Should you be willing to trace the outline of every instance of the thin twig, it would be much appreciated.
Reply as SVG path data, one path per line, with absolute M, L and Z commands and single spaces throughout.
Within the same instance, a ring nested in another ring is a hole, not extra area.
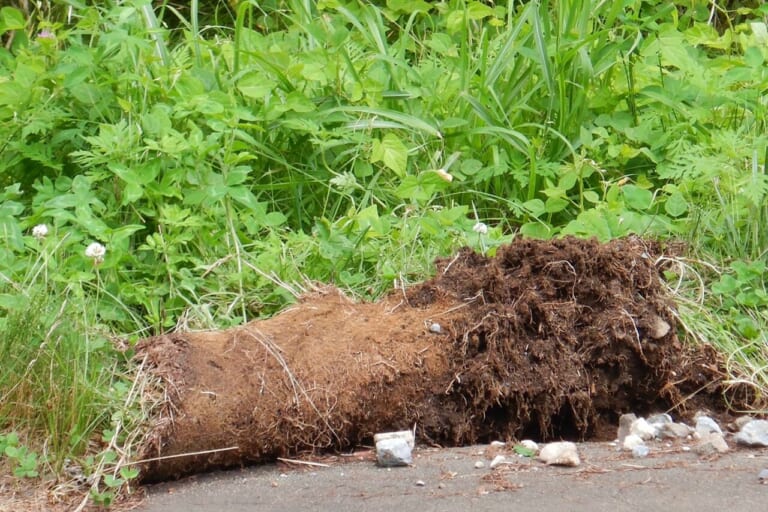
M 181 454 L 170 455 L 144 459 L 137 461 L 131 461 L 124 464 L 125 466 L 136 465 L 144 463 L 157 461 L 162 460 L 185 457 L 190 456 L 203 455 L 207 454 L 220 452 L 225 451 L 229 451 L 239 449 L 239 446 L 233 446 L 231 447 L 193 452 L 189 452 Z
M 322 463 L 290 459 L 279 457 L 278 456 L 277 460 L 285 463 L 294 464 L 304 465 L 316 467 L 330 467 L 330 465 Z

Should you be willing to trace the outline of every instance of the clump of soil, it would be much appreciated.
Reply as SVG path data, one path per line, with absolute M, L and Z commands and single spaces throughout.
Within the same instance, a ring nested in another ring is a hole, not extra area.
M 165 457 L 214 450 L 206 454 L 164 458 L 143 464 L 144 480 L 166 479 L 214 468 L 268 460 L 309 450 L 342 449 L 369 442 L 375 432 L 416 427 L 419 440 L 435 444 L 458 445 L 493 439 L 613 436 L 618 415 L 681 408 L 693 392 L 710 399 L 710 407 L 720 408 L 717 366 L 712 350 L 683 346 L 677 338 L 673 308 L 655 264 L 661 248 L 633 237 L 607 243 L 571 238 L 550 241 L 518 240 L 489 258 L 465 249 L 449 259 L 438 260 L 436 277 L 405 291 L 396 291 L 377 303 L 355 303 L 333 288 L 319 290 L 277 316 L 225 331 L 172 334 L 141 341 L 138 352 L 164 381 L 169 398 L 145 444 L 143 458 Z

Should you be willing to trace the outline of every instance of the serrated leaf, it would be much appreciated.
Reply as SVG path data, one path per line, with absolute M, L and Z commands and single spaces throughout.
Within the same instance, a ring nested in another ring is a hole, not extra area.
M 408 150 L 404 143 L 394 134 L 388 133 L 380 140 L 374 138 L 371 153 L 371 163 L 382 162 L 387 167 L 400 177 L 404 177 L 406 172 Z

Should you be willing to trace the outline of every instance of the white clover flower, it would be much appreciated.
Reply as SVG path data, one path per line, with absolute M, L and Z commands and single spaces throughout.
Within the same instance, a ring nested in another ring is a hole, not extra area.
M 41 240 L 47 236 L 48 232 L 48 228 L 46 224 L 40 224 L 35 226 L 32 230 L 32 235 L 39 240 Z
M 86 248 L 85 252 L 85 256 L 92 259 L 97 265 L 103 262 L 106 251 L 105 246 L 97 242 L 93 242 Z
M 485 223 L 479 222 L 477 222 L 473 227 L 473 231 L 480 234 L 481 235 L 486 235 L 488 232 L 488 227 Z

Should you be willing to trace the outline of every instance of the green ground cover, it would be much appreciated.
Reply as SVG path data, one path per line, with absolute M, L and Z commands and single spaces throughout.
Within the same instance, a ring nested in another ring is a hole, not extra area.
M 333 283 L 362 298 L 376 298 L 398 283 L 418 282 L 430 273 L 432 260 L 466 245 L 487 253 L 516 237 L 594 236 L 606 240 L 631 233 L 686 242 L 690 250 L 668 282 L 680 305 L 681 332 L 689 341 L 713 344 L 727 356 L 733 379 L 753 384 L 760 407 L 768 385 L 766 341 L 767 156 L 768 8 L 759 2 L 543 0 L 529 2 L 293 0 L 188 3 L 136 1 L 68 2 L 4 2 L 0 14 L 0 444 L 9 469 L 22 479 L 65 474 L 73 460 L 90 476 L 93 498 L 106 504 L 135 474 L 126 464 L 144 416 L 131 346 L 141 337 L 183 326 L 223 328 L 280 310 L 307 279 Z

